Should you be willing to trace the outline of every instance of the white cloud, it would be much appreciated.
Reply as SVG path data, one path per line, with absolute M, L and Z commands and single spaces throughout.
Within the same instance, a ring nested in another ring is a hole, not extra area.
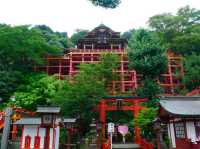
M 145 26 L 145 24 L 151 16 L 165 12 L 170 12 L 175 13 L 178 8 L 188 5 L 192 7 L 200 9 L 200 0 L 122 0 L 121 5 L 117 8 L 112 10 L 93 6 L 88 0 L 0 0 L 0 22 L 9 24 L 13 25 L 32 24 L 45 24 L 58 31 L 67 31 L 71 35 L 77 28 L 88 29 L 90 30 L 101 23 L 103 23 L 117 31 L 123 32 L 131 28 L 136 28 L 140 27 Z

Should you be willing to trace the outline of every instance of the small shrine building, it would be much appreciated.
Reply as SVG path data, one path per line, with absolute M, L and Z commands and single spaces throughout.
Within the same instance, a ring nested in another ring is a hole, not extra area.
M 167 124 L 168 134 L 169 139 L 171 144 L 172 149 L 200 149 L 200 97 L 175 96 L 170 96 L 172 97 L 165 97 L 161 98 L 160 102 L 159 117 L 163 123 Z

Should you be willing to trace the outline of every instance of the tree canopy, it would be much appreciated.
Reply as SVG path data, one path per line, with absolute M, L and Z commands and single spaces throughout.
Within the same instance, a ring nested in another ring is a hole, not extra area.
M 72 38 L 70 38 L 72 43 L 75 45 L 77 45 L 79 39 L 83 38 L 89 31 L 87 30 L 81 29 L 77 29 L 75 33 L 70 37 Z
M 154 78 L 158 76 L 166 70 L 166 61 L 167 63 L 166 57 L 164 54 L 164 49 L 157 38 L 156 38 L 155 34 L 146 30 L 142 29 L 140 29 L 135 32 L 130 40 L 128 45 L 129 51 L 128 56 L 129 54 L 129 63 L 130 67 L 134 69 L 139 73 L 143 75 L 143 78 L 147 78 L 146 77 L 150 78 Z
M 37 25 L 33 27 L 33 29 L 38 31 L 42 34 L 45 39 L 47 43 L 51 45 L 61 49 L 65 49 L 73 47 L 73 43 L 71 41 L 68 37 L 67 32 L 55 32 L 49 27 L 45 25 Z
M 162 43 L 166 45 L 168 49 L 171 49 L 184 55 L 190 54 L 194 52 L 199 52 L 200 42 L 200 10 L 195 9 L 188 6 L 181 8 L 177 11 L 176 15 L 172 15 L 171 13 L 167 13 L 156 15 L 150 18 L 149 21 L 149 26 L 158 34 L 161 39 Z
M 149 21 L 149 25 L 154 32 L 158 35 L 161 41 L 168 49 L 172 49 L 174 52 L 179 53 L 183 56 L 184 56 L 185 60 L 184 64 L 185 72 L 184 82 L 188 90 L 192 90 L 193 89 L 199 85 L 199 79 L 197 74 L 200 66 L 199 65 L 199 60 L 198 60 L 200 53 L 200 10 L 195 9 L 188 6 L 181 8 L 177 11 L 176 15 L 173 15 L 169 13 L 162 14 L 151 17 Z
M 96 6 L 100 6 L 104 8 L 112 8 L 112 9 L 117 7 L 121 2 L 121 0 L 88 0 L 92 2 L 92 4 L 94 4 Z
M 55 55 L 59 54 L 61 50 L 54 46 L 49 44 L 44 38 L 42 34 L 33 29 L 28 26 L 20 26 L 12 27 L 8 25 L 3 24 L 1 25 L 0 26 L 0 79 L 0 97 L 4 99 L 5 101 L 8 100 L 10 95 L 16 90 L 18 85 L 23 82 L 25 72 L 26 73 L 34 72 L 33 71 L 33 66 L 36 64 L 40 64 L 44 63 L 44 56 L 47 54 L 51 55 L 51 54 Z

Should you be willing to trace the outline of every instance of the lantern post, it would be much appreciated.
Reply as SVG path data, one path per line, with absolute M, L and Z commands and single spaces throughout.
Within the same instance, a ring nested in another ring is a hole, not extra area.
M 41 116 L 41 127 L 45 128 L 46 129 L 45 134 L 44 145 L 44 149 L 50 149 L 50 129 L 53 128 L 53 129 L 55 128 L 57 116 L 60 111 L 60 107 L 56 106 L 38 106 L 37 109 L 37 114 L 38 112 Z
M 160 133 L 161 129 L 161 120 L 158 118 L 156 118 L 153 122 L 153 128 L 156 133 L 156 139 L 157 149 L 161 149 L 161 131 Z

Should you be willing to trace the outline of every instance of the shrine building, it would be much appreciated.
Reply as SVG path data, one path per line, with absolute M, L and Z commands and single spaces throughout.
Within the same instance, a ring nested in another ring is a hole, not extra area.
M 111 94 L 114 95 L 117 93 L 123 93 L 128 91 L 134 93 L 135 89 L 141 84 L 142 79 L 141 75 L 137 73 L 134 69 L 130 69 L 128 65 L 128 57 L 126 48 L 128 41 L 120 36 L 120 32 L 116 32 L 102 24 L 97 27 L 91 31 L 83 38 L 79 40 L 75 48 L 70 49 L 61 56 L 56 57 L 46 56 L 47 62 L 45 66 L 35 67 L 36 71 L 44 71 L 50 75 L 55 75 L 62 79 L 69 78 L 79 72 L 79 65 L 85 63 L 89 64 L 90 63 L 95 63 L 99 62 L 101 55 L 107 53 L 111 53 L 115 54 L 119 56 L 119 60 L 120 68 L 114 72 L 119 73 L 120 79 L 112 82 L 109 86 Z M 175 94 L 177 89 L 181 88 L 182 86 L 181 82 L 183 77 L 183 73 L 182 56 L 175 54 L 169 49 L 166 53 L 168 60 L 168 69 L 163 75 L 162 73 L 158 81 L 158 82 L 163 89 L 166 95 L 171 95 Z

